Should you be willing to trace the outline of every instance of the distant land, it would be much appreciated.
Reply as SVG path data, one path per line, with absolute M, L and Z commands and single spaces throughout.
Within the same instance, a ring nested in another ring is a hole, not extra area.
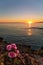
M 18 23 L 22 23 L 20 24 L 29 23 L 27 22 L 0 22 L 0 24 L 4 24 L 9 23 L 7 24 Z M 37 23 L 43 23 L 43 22 L 34 22 Z
M 36 23 L 43 23 L 43 21 L 38 21 L 40 22 L 35 21 L 37 22 L 33 22 Z

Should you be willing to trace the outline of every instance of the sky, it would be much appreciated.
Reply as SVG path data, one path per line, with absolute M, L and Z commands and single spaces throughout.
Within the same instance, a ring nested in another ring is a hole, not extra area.
M 9 22 L 22 21 L 32 20 L 33 21 L 43 21 L 43 0 L 0 0 L 0 22 Z

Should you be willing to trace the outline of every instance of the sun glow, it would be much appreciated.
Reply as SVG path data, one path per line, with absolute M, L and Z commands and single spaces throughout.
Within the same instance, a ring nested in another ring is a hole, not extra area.
M 28 21 L 29 24 L 32 24 L 32 21 Z
M 29 27 L 30 29 L 32 26 L 32 21 L 28 21 Z

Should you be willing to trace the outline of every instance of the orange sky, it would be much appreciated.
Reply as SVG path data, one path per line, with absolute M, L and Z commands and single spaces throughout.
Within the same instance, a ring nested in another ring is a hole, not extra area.
M 0 0 L 0 22 L 26 22 L 30 21 L 35 22 L 42 22 L 43 20 L 43 0 L 16 0 L 18 1 L 14 0 Z

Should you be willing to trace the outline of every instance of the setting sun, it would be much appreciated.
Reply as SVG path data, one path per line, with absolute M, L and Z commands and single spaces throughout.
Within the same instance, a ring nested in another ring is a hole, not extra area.
M 32 24 L 32 21 L 28 21 L 29 24 Z

